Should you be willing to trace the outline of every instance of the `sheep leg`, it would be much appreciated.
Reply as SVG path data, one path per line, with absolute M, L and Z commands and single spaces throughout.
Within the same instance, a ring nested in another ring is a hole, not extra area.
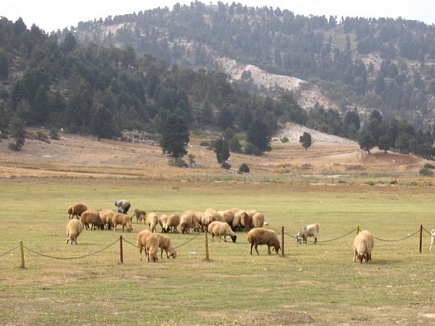
M 255 247 L 254 247 L 257 253 L 257 255 L 260 255 L 258 251 L 258 244 L 255 244 Z
M 355 262 L 355 260 L 357 256 L 357 252 L 358 251 L 354 250 L 353 262 Z
M 268 247 L 268 255 L 271 255 L 271 250 L 269 244 Z
M 142 254 L 143 248 L 141 245 L 139 248 L 140 258 L 141 262 L 142 260 Z
M 254 245 L 255 244 L 251 243 L 250 250 L 250 255 L 252 255 L 252 250 Z
M 314 244 L 318 243 L 317 242 L 317 237 L 315 237 L 314 240 Z

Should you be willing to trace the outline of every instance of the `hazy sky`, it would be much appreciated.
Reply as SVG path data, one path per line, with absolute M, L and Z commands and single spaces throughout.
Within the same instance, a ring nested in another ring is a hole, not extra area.
M 0 0 L 0 15 L 12 21 L 16 21 L 21 16 L 28 28 L 35 24 L 47 33 L 66 27 L 76 26 L 78 22 L 102 18 L 136 12 L 143 10 L 166 6 L 171 10 L 176 3 L 189 4 L 193 1 L 141 0 L 101 1 L 89 0 L 85 1 L 81 0 L 67 1 L 42 0 L 38 1 L 32 0 Z M 339 20 L 343 16 L 358 17 L 388 17 L 395 18 L 399 17 L 422 21 L 428 24 L 435 24 L 435 0 L 361 0 L 355 1 L 349 0 L 244 0 L 233 2 L 249 6 L 263 7 L 265 5 L 289 10 L 301 15 L 325 15 L 328 19 L 330 15 L 337 16 Z M 202 1 L 204 4 L 215 3 L 219 1 Z M 230 4 L 234 1 L 221 1 Z

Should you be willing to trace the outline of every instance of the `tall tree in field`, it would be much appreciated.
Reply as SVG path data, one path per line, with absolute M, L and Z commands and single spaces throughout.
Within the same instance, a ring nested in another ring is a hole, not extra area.
M 164 153 L 167 154 L 176 159 L 181 158 L 187 154 L 186 148 L 188 144 L 189 140 L 189 131 L 187 126 L 185 122 L 182 118 L 175 114 L 170 114 L 167 118 L 164 124 L 161 142 L 160 144 Z
M 247 133 L 247 142 L 253 145 L 261 151 L 261 152 L 270 151 L 271 149 L 270 143 L 271 141 L 270 133 L 266 124 L 260 119 L 256 118 L 250 123 Z
M 10 134 L 11 137 L 15 139 L 15 143 L 9 143 L 8 147 L 12 150 L 17 151 L 21 149 L 25 142 L 25 137 L 26 133 L 25 128 L 25 123 L 22 119 L 17 116 L 19 115 L 16 115 L 11 119 L 9 128 Z
M 310 133 L 304 132 L 305 133 L 301 136 L 299 141 L 306 150 L 310 147 L 311 147 L 312 143 L 312 138 Z
M 370 155 L 370 150 L 376 145 L 375 141 L 370 131 L 366 129 L 363 129 L 359 134 L 358 138 L 358 142 L 361 149 L 368 152 Z
M 218 163 L 223 167 L 225 167 L 225 161 L 230 157 L 229 146 L 228 141 L 222 138 L 220 138 L 215 141 L 214 146 L 214 152 L 215 152 Z

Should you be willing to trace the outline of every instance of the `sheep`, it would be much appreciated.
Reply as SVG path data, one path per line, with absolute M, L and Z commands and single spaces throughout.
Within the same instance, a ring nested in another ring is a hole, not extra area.
M 168 259 L 171 257 L 174 259 L 176 258 L 177 254 L 177 253 L 173 245 L 172 244 L 171 240 L 168 236 L 161 234 L 156 233 L 156 234 L 159 238 L 159 247 L 161 250 L 161 258 L 163 258 L 163 251 L 165 251 Z
M 310 237 L 314 237 L 314 244 L 316 244 L 320 226 L 318 223 L 313 224 L 307 225 L 302 228 L 301 228 L 296 237 L 296 242 L 300 243 L 301 244 L 303 240 L 303 243 L 307 244 L 307 238 Z
M 243 217 L 248 214 L 243 210 L 239 210 L 234 214 L 234 218 L 232 224 L 232 229 L 235 231 L 241 231 L 241 230 L 243 227 L 241 223 L 241 221 L 242 217 L 246 219 L 246 217 Z
M 113 224 L 113 216 L 116 214 L 110 209 L 105 209 L 100 212 L 100 219 L 101 219 L 104 226 L 107 225 L 107 226 L 109 230 L 112 228 Z
M 94 210 L 85 210 L 81 215 L 80 220 L 83 225 L 86 229 L 89 229 L 90 225 L 92 225 L 91 230 L 97 228 L 103 229 L 104 225 L 100 217 L 98 212 Z
M 149 226 L 149 230 L 152 232 L 155 232 L 159 219 L 158 215 L 154 213 L 149 213 L 147 216 L 146 220 L 146 224 Z
M 142 262 L 142 252 L 145 247 L 145 253 L 148 261 L 153 260 L 151 261 L 156 262 L 158 259 L 157 254 L 159 247 L 159 237 L 155 234 L 148 230 L 142 230 L 142 231 L 138 233 L 137 240 L 137 246 L 139 247 L 140 259 Z
M 430 247 L 430 251 L 432 251 L 432 246 L 435 242 L 435 229 L 432 229 L 430 233 L 431 233 L 431 240 Z
M 224 236 L 224 240 L 226 243 L 226 236 L 229 235 L 234 243 L 236 242 L 237 237 L 233 231 L 228 223 L 219 221 L 214 221 L 208 225 L 208 231 L 212 236 L 212 241 L 214 241 L 215 236 L 219 236 L 219 242 L 221 239 L 222 234 Z
M 166 233 L 170 232 L 174 233 L 174 232 L 178 233 L 178 229 L 177 228 L 179 224 L 180 226 L 180 216 L 177 214 L 170 214 L 165 225 L 161 228 L 164 228 Z
M 249 232 L 252 228 L 252 218 L 253 214 L 250 214 L 248 211 L 245 211 L 241 213 L 240 222 L 241 226 L 244 228 L 245 232 Z M 252 213 L 252 211 L 250 212 Z
M 118 224 L 121 224 L 122 226 L 122 230 L 124 233 L 124 228 L 128 228 L 127 229 L 128 232 L 132 232 L 133 230 L 131 219 L 129 215 L 122 213 L 117 213 L 113 216 L 112 220 L 114 233 L 115 231 L 116 233 L 116 228 Z
M 268 245 L 268 254 L 271 255 L 271 247 L 273 247 L 278 255 L 280 248 L 280 243 L 277 235 L 275 231 L 269 229 L 261 228 L 254 228 L 247 233 L 247 241 L 251 244 L 250 249 L 250 253 L 252 256 L 252 248 L 254 247 L 258 256 L 259 254 L 258 249 L 258 245 Z
M 79 218 L 83 212 L 87 210 L 87 206 L 83 204 L 79 203 L 76 203 L 75 205 L 68 207 L 68 210 L 69 218 L 74 218 L 75 216 L 78 220 Z
M 191 231 L 191 229 L 193 225 L 193 214 L 183 214 L 180 218 L 180 224 L 181 230 L 183 234 L 192 232 Z
M 234 218 L 234 212 L 231 210 L 223 210 L 225 211 L 221 211 L 217 212 L 222 216 L 224 222 L 225 222 L 231 226 L 233 222 Z
M 71 219 L 68 223 L 66 227 L 66 231 L 67 235 L 66 243 L 68 244 L 69 240 L 71 240 L 71 245 L 75 243 L 76 245 L 77 243 L 77 237 L 81 234 L 83 230 L 83 226 L 81 222 L 79 220 L 75 219 Z
M 365 230 L 362 230 L 355 238 L 353 244 L 354 253 L 353 260 L 354 263 L 357 258 L 362 264 L 363 260 L 365 261 L 370 261 L 371 259 L 371 252 L 373 248 L 374 244 L 374 239 L 372 235 L 369 231 Z
M 132 221 L 135 216 L 137 224 L 139 224 L 139 221 L 141 221 L 141 225 L 145 219 L 146 215 L 146 212 L 143 210 L 136 209 L 135 208 L 134 213 L 131 217 Z
M 252 225 L 254 228 L 258 228 L 263 227 L 264 223 L 264 214 L 259 212 L 257 212 L 253 215 L 252 220 Z
M 162 233 L 167 233 L 166 229 L 165 228 L 166 225 L 168 220 L 168 216 L 167 214 L 163 214 L 159 217 L 158 222 L 161 227 L 162 231 Z

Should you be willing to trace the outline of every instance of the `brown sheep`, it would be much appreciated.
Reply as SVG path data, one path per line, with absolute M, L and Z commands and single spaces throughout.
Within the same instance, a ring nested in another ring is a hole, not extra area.
M 165 251 L 168 259 L 171 257 L 174 259 L 176 258 L 177 254 L 177 253 L 169 237 L 165 235 L 156 233 L 156 234 L 159 238 L 159 247 L 161 250 L 161 258 L 163 258 L 163 251 Z
M 219 211 L 219 213 L 222 217 L 224 222 L 225 222 L 231 226 L 233 226 L 232 225 L 234 218 L 235 213 L 231 210 L 225 210 L 223 211 Z
M 259 256 L 258 248 L 257 250 L 258 245 L 268 245 L 268 254 L 271 255 L 271 247 L 273 247 L 278 255 L 280 248 L 280 243 L 277 236 L 276 232 L 272 230 L 263 228 L 255 228 L 248 232 L 247 237 L 248 242 L 251 244 L 250 249 L 250 253 L 252 256 L 252 248 L 254 247 Z
M 181 230 L 183 234 L 192 232 L 191 231 L 191 229 L 193 225 L 193 214 L 183 214 L 180 219 L 180 224 Z
M 113 216 L 112 220 L 114 233 L 115 231 L 116 233 L 116 228 L 118 224 L 122 225 L 122 230 L 124 233 L 124 228 L 126 228 L 128 232 L 132 232 L 133 230 L 131 219 L 127 214 L 121 213 L 117 213 Z
M 155 234 L 148 230 L 142 230 L 142 231 L 138 233 L 137 240 L 137 246 L 139 247 L 140 259 L 142 262 L 142 252 L 145 247 L 145 252 L 147 259 L 147 261 L 151 261 L 156 262 L 158 259 L 157 254 L 159 247 L 159 237 Z
M 101 219 L 104 226 L 108 226 L 106 227 L 110 230 L 111 229 L 113 225 L 113 220 L 112 222 L 113 216 L 116 214 L 110 209 L 105 209 L 100 212 L 100 219 Z
M 70 219 L 74 216 L 72 216 L 73 212 L 73 206 L 69 206 L 67 210 L 68 216 L 69 214 L 68 218 Z
M 153 213 L 149 213 L 146 218 L 146 223 L 149 227 L 149 230 L 152 232 L 156 232 L 156 228 L 158 224 L 159 218 L 157 214 Z
M 70 215 L 70 219 L 71 218 L 75 217 L 79 219 L 79 218 L 83 212 L 87 210 L 87 206 L 83 204 L 78 203 L 74 205 L 69 207 L 68 210 L 68 214 Z M 70 209 L 71 207 L 71 211 Z
M 87 229 L 91 228 L 91 230 L 96 228 L 103 229 L 104 225 L 100 217 L 98 212 L 94 210 L 87 210 L 82 213 L 81 214 L 80 220 L 83 226 Z
M 144 221 L 146 216 L 146 212 L 143 210 L 136 209 L 135 208 L 134 213 L 131 218 L 133 220 L 134 217 L 136 217 L 136 221 L 138 225 L 140 220 L 141 221 L 141 225 Z
M 79 220 L 75 219 L 71 219 L 68 223 L 66 227 L 67 239 L 66 241 L 67 245 L 70 239 L 71 241 L 71 245 L 75 243 L 76 245 L 77 243 L 77 237 L 81 234 L 83 230 L 83 226 L 81 222 Z
M 177 214 L 170 214 L 168 218 L 166 224 L 161 228 L 164 229 L 166 233 L 170 232 L 174 233 L 178 233 L 178 229 L 177 228 L 180 224 L 180 216 Z
M 263 227 L 264 223 L 264 214 L 259 212 L 257 212 L 253 215 L 252 220 L 252 225 L 254 228 L 258 228 Z
M 241 214 L 240 223 L 243 227 L 245 231 L 245 232 L 249 232 L 252 228 L 252 218 L 253 214 L 248 214 L 250 213 L 246 211 L 242 213 Z

